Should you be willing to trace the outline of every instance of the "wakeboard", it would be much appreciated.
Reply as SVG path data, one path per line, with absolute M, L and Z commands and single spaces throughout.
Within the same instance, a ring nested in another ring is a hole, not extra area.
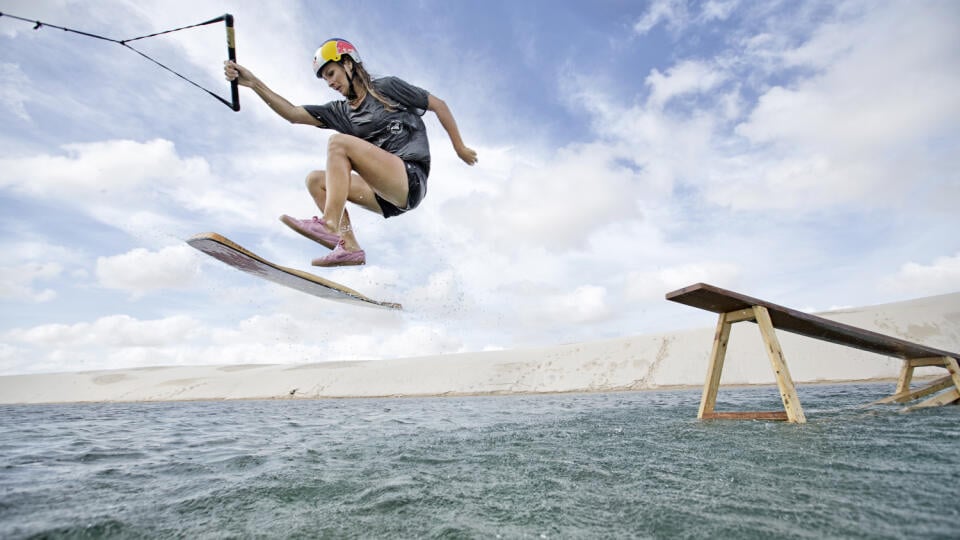
M 312 274 L 273 263 L 257 255 L 219 234 L 210 232 L 198 234 L 187 240 L 188 244 L 230 266 L 250 274 L 299 291 L 329 300 L 364 306 L 391 309 L 402 309 L 401 304 L 374 300 L 350 288 Z

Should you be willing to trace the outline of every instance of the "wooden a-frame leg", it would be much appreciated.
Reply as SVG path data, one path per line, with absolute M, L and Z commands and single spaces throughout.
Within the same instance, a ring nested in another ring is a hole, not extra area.
M 912 379 L 914 368 L 908 358 L 907 360 L 904 360 L 898 380 L 898 382 L 895 394 L 902 394 L 909 391 Z
M 788 421 L 795 423 L 805 423 L 806 421 L 792 378 L 790 374 L 778 339 L 775 332 L 768 310 L 762 306 L 753 306 L 756 321 L 760 329 L 775 375 Z
M 926 385 L 919 388 L 898 393 L 892 395 L 873 402 L 867 405 L 876 405 L 892 403 L 903 403 L 915 400 L 940 391 L 955 385 L 950 375 L 939 378 Z
M 960 400 L 960 365 L 957 360 L 951 357 L 943 357 L 943 361 L 942 365 L 950 372 L 950 377 L 953 388 L 926 400 L 918 404 L 905 409 L 904 412 L 926 407 L 932 407 L 946 405 L 954 402 Z
M 951 391 L 927 400 L 904 410 L 909 410 L 948 403 L 958 398 L 946 400 L 951 396 L 960 396 L 960 367 L 952 357 L 925 357 L 905 359 L 899 376 L 896 393 L 871 403 L 869 405 L 885 404 L 894 402 L 901 403 L 912 401 L 941 391 L 948 388 L 953 387 Z M 911 390 L 911 385 L 914 368 L 923 366 L 934 366 L 943 367 L 948 370 L 949 375 L 937 379 L 919 388 Z
M 723 366 L 732 325 L 728 320 L 728 313 L 721 313 L 719 316 L 712 349 L 708 366 L 707 374 L 698 415 L 700 420 L 706 415 L 714 412 Z
M 917 409 L 929 407 L 936 407 L 946 405 L 954 402 L 960 399 L 960 390 L 953 388 L 917 404 L 903 409 L 902 412 L 909 412 Z
M 951 376 L 954 383 L 955 389 L 960 393 L 960 364 L 955 358 L 951 357 L 944 357 L 944 366 L 949 372 Z

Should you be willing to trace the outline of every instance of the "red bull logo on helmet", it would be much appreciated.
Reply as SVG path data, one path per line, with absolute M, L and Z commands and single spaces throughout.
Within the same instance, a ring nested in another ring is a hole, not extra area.
M 336 40 L 336 48 L 338 55 L 347 54 L 356 54 L 356 48 L 350 43 L 344 40 Z
M 320 78 L 320 70 L 324 64 L 331 61 L 338 62 L 342 60 L 343 55 L 347 54 L 357 63 L 363 62 L 359 56 L 357 49 L 349 42 L 345 40 L 336 38 L 328 40 L 322 44 L 315 54 L 313 65 L 315 74 Z
M 359 62 L 361 61 L 359 57 L 357 49 L 348 41 L 339 38 L 335 38 L 327 41 L 320 47 L 323 54 L 323 60 L 328 61 L 341 61 L 344 54 L 349 54 L 354 61 Z

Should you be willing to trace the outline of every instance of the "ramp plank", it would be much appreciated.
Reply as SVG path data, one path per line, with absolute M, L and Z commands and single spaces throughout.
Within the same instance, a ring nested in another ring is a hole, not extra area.
M 726 313 L 756 306 L 762 306 L 768 309 L 774 328 L 833 343 L 852 347 L 887 356 L 897 357 L 903 359 L 947 356 L 960 359 L 960 354 L 940 350 L 834 321 L 785 307 L 707 284 L 699 283 L 667 294 L 665 299 L 716 313 Z

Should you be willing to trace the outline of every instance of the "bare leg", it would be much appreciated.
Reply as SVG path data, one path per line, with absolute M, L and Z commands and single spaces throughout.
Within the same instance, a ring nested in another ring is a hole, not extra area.
M 408 194 L 406 170 L 402 159 L 356 137 L 337 133 L 330 137 L 328 146 L 327 167 L 323 182 L 325 194 L 323 208 L 323 223 L 330 232 L 342 235 L 346 251 L 355 251 L 361 249 L 351 230 L 344 230 L 344 219 L 349 228 L 349 218 L 344 210 L 347 199 L 369 209 L 379 212 L 379 207 L 373 196 L 374 192 L 397 206 L 405 206 Z M 314 199 L 320 207 L 318 197 L 314 194 Z M 358 175 L 352 175 L 353 170 L 357 171 Z
M 348 197 L 349 201 L 369 211 L 380 214 L 381 210 L 375 198 L 374 193 L 358 174 L 352 174 Z M 316 170 L 308 174 L 306 178 L 306 186 L 318 208 L 323 211 L 327 199 L 326 178 L 326 171 Z M 345 245 L 358 245 L 353 232 L 348 210 L 344 209 L 340 222 L 338 235 L 344 239 Z M 329 229 L 329 224 L 324 221 L 325 226 Z

